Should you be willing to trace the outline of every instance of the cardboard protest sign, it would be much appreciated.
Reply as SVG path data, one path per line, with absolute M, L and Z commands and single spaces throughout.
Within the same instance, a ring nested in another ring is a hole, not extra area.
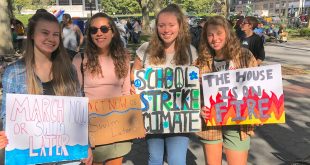
M 7 94 L 6 103 L 6 133 L 9 143 L 5 149 L 5 165 L 26 164 L 34 164 L 72 160 L 79 160 L 87 157 L 88 153 L 88 99 L 80 97 L 53 96 L 41 95 L 12 94 Z
M 134 83 L 137 93 L 140 93 L 145 127 L 148 133 L 154 133 L 158 134 L 163 133 L 197 132 L 201 130 L 200 109 L 200 89 L 198 76 L 199 72 L 198 68 L 190 66 L 192 67 L 176 67 L 154 68 L 148 68 L 140 70 L 136 70 L 134 73 Z
M 89 104 L 89 121 L 90 119 L 89 127 L 89 131 L 90 141 L 92 146 L 105 144 L 132 139 L 145 136 L 145 130 L 143 125 L 143 121 L 141 108 L 141 104 L 140 100 L 139 95 L 128 95 L 130 96 L 125 96 L 106 99 L 96 100 L 91 100 Z
M 205 74 L 202 77 L 204 101 L 204 105 L 211 111 L 211 115 L 210 119 L 206 121 L 208 126 L 223 125 L 234 125 L 268 123 L 285 123 L 284 99 L 283 92 L 281 70 L 281 65 L 270 65 L 268 66 L 264 66 L 251 68 L 241 69 Z

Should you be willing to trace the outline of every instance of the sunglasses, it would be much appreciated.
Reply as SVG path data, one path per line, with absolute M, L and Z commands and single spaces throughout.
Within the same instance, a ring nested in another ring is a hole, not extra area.
M 107 26 L 104 25 L 100 27 L 101 28 L 94 27 L 90 27 L 89 30 L 91 34 L 96 34 L 98 31 L 99 28 L 101 32 L 103 33 L 107 33 L 111 28 Z

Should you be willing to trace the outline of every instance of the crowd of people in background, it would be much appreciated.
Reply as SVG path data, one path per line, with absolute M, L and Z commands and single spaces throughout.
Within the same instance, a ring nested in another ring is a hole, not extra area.
M 61 25 L 52 14 L 44 11 L 36 13 L 29 20 L 27 34 L 22 23 L 16 20 L 11 20 L 11 28 L 14 42 L 18 35 L 27 35 L 27 44 L 22 58 L 6 68 L 3 78 L 3 93 L 1 117 L 5 124 L 5 103 L 7 93 L 72 96 L 85 96 L 91 99 L 99 99 L 134 94 L 135 90 L 131 83 L 133 79 L 133 71 L 147 67 L 197 66 L 200 70 L 200 76 L 206 73 L 252 67 L 262 65 L 265 58 L 264 44 L 267 37 L 286 42 L 287 34 L 284 25 L 277 30 L 273 24 L 266 30 L 263 24 L 254 17 L 245 17 L 234 22 L 230 22 L 221 16 L 208 17 L 200 19 L 197 27 L 191 27 L 179 6 L 174 4 L 170 4 L 159 12 L 152 26 L 152 36 L 148 42 L 143 43 L 136 51 L 137 55 L 131 69 L 130 64 L 130 53 L 125 49 L 129 41 L 139 45 L 141 41 L 142 25 L 140 19 L 128 20 L 116 20 L 104 13 L 98 13 L 89 18 L 85 33 L 73 23 L 70 14 L 64 14 Z M 248 152 L 250 148 L 250 140 L 254 130 L 254 125 L 232 126 L 222 126 L 210 127 L 203 124 L 201 132 L 196 133 L 203 145 L 206 162 L 210 164 L 221 164 L 223 150 L 225 152 L 228 163 L 243 165 L 247 164 Z M 189 139 L 189 133 L 182 134 L 149 134 L 145 137 L 149 152 L 148 165 L 162 165 L 166 153 L 168 164 L 174 165 L 185 165 Z M 124 156 L 131 151 L 131 141 L 124 141 L 105 145 L 97 146 L 88 150 L 88 157 L 80 161 L 88 165 L 94 163 L 116 164 L 121 165 Z M 3 148 L 9 143 L 3 130 L 0 134 L 0 148 Z M 202 119 L 208 119 L 210 112 L 202 105 L 201 114 Z M 80 49 L 85 42 L 85 49 Z

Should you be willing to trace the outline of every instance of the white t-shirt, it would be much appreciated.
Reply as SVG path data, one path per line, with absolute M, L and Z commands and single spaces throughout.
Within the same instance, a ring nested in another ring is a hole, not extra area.
M 144 66 L 145 68 L 151 66 L 152 67 L 168 67 L 166 66 L 172 67 L 176 66 L 174 60 L 173 61 L 174 53 L 171 54 L 166 54 L 166 63 L 161 65 L 150 65 L 148 57 L 145 60 Z M 149 42 L 145 42 L 147 43 L 143 43 L 137 50 L 136 53 L 137 55 L 143 63 L 143 57 L 144 59 L 145 52 L 149 44 Z M 192 62 L 194 62 L 198 57 L 197 51 L 195 47 L 191 45 L 190 46 L 192 57 Z M 189 61 L 187 65 L 187 66 L 191 65 Z M 148 55 L 147 53 L 146 55 Z

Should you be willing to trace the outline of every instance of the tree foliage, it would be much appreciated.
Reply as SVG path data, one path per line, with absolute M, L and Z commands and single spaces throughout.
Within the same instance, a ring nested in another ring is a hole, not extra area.
M 116 14 L 130 14 L 139 13 L 139 5 L 136 1 L 128 0 L 103 0 L 105 1 L 101 1 L 101 4 L 103 11 L 111 15 L 115 13 Z
M 30 7 L 30 6 L 32 2 L 32 0 L 14 0 L 14 2 L 15 6 L 14 4 L 15 10 L 16 8 L 19 14 L 20 14 L 22 9 L 22 8 L 26 7 Z

